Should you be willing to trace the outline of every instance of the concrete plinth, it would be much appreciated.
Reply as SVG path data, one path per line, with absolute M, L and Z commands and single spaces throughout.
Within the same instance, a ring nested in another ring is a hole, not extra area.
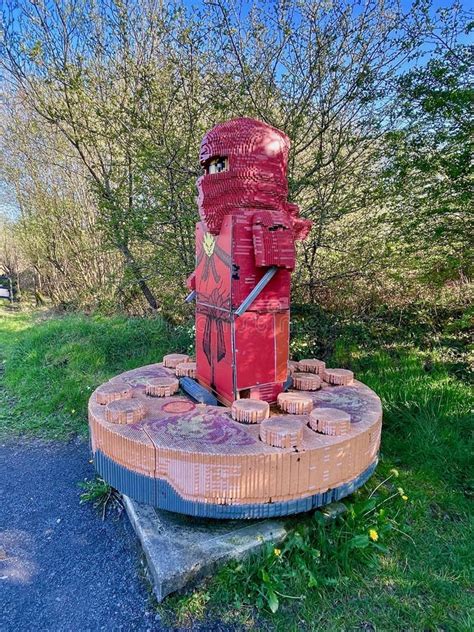
M 158 509 L 135 501 L 124 495 L 124 504 L 130 520 L 139 538 L 146 558 L 155 595 L 158 601 L 162 601 L 167 595 L 184 588 L 213 573 L 217 567 L 233 559 L 240 559 L 257 550 L 268 541 L 278 545 L 285 538 L 292 523 L 287 520 L 265 520 L 247 521 L 233 520 L 223 521 L 195 518 Z M 328 518 L 334 517 L 346 509 L 342 503 L 333 503 L 322 510 Z

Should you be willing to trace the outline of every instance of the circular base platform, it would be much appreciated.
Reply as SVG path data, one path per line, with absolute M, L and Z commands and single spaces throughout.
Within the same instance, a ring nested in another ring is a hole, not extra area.
M 287 423 L 289 436 L 298 428 L 298 442 L 282 442 L 283 448 L 262 440 L 261 423 L 242 423 L 233 419 L 230 408 L 198 404 L 181 391 L 171 396 L 155 397 L 146 394 L 148 382 L 157 378 L 175 377 L 174 369 L 155 364 L 124 373 L 96 390 L 89 400 L 89 417 L 92 446 L 96 468 L 106 481 L 135 500 L 169 510 L 197 516 L 217 518 L 260 518 L 298 513 L 338 500 L 351 493 L 368 479 L 376 465 L 380 441 L 382 411 L 379 398 L 368 387 L 357 381 L 345 386 L 331 386 L 325 383 L 318 391 L 296 391 L 312 400 L 313 408 L 335 408 L 350 415 L 350 425 L 342 434 L 323 434 L 308 414 L 290 415 L 271 408 L 270 419 L 282 417 L 277 430 L 284 435 Z M 107 409 L 117 407 L 116 398 L 106 403 L 122 391 L 127 397 L 122 400 L 125 411 L 128 402 L 145 414 L 140 416 L 122 414 L 120 423 L 108 421 L 115 418 Z M 124 385 L 132 387 L 132 397 Z

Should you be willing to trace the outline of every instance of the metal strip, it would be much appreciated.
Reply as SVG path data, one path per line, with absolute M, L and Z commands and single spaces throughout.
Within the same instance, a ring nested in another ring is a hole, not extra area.
M 278 270 L 278 266 L 271 266 L 249 294 L 242 302 L 240 306 L 234 312 L 236 316 L 240 316 L 247 311 L 250 306 L 263 290 L 273 277 Z

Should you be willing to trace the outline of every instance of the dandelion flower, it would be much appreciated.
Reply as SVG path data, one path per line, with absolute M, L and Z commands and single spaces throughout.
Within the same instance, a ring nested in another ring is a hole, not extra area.
M 394 468 L 390 470 L 390 473 L 396 478 L 400 477 L 399 476 L 399 473 L 397 469 Z
M 370 529 L 369 532 L 369 536 L 371 540 L 375 542 L 379 539 L 378 532 L 374 529 Z
M 75 409 L 71 409 L 71 413 L 73 414 L 77 411 Z
M 403 496 L 405 492 L 404 492 L 403 488 L 399 487 L 398 486 L 397 490 L 400 495 Z
M 277 557 L 281 555 L 281 549 L 275 548 L 274 551 L 275 556 L 277 556 Z
M 401 498 L 402 496 L 402 500 L 404 500 L 406 502 L 408 500 L 408 496 L 406 495 L 402 495 Z

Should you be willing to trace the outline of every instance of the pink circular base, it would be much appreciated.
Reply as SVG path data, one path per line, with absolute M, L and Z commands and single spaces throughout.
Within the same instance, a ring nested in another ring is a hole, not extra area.
M 133 390 L 131 402 L 137 400 L 145 407 L 145 417 L 134 423 L 112 423 L 106 420 L 105 405 L 100 403 L 100 387 L 89 399 L 89 415 L 92 449 L 126 471 L 168 484 L 181 500 L 202 504 L 248 506 L 287 502 L 306 499 L 344 485 L 356 479 L 373 466 L 379 450 L 382 414 L 381 403 L 376 394 L 357 380 L 347 386 L 328 386 L 317 391 L 297 391 L 311 399 L 315 408 L 336 408 L 350 414 L 350 429 L 342 435 L 323 434 L 312 429 L 310 415 L 281 415 L 285 422 L 302 428 L 302 436 L 297 447 L 273 447 L 260 438 L 260 423 L 244 424 L 232 419 L 230 408 L 195 403 L 187 395 L 179 393 L 169 397 L 151 397 L 146 394 L 146 384 L 151 379 L 159 377 L 174 377 L 174 371 L 158 363 L 123 373 L 109 382 L 129 384 Z

